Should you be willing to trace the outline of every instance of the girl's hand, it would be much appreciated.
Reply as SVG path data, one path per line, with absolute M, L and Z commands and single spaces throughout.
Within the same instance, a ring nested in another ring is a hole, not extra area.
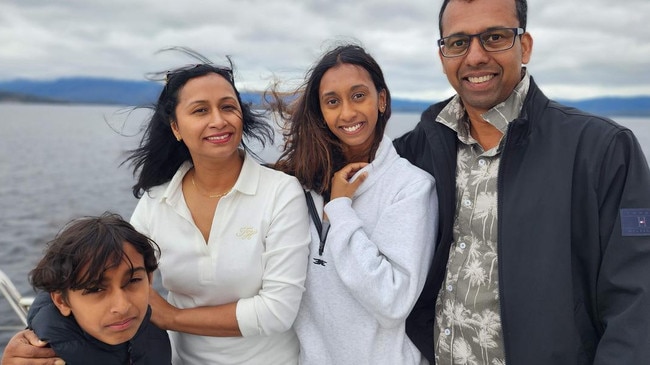
M 360 174 L 354 181 L 350 182 L 350 178 L 357 172 L 369 163 L 361 162 L 356 163 L 350 163 L 334 174 L 332 178 L 332 186 L 330 199 L 332 200 L 339 197 L 345 197 L 352 198 L 352 197 L 358 188 L 368 176 L 367 172 Z

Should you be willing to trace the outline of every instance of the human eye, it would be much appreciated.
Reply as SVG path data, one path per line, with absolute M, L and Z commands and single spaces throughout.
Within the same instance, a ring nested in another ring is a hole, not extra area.
M 360 100 L 364 98 L 366 94 L 363 92 L 357 92 L 353 94 L 352 97 L 353 100 Z
M 124 288 L 132 287 L 135 288 L 139 286 L 139 284 L 144 283 L 145 281 L 145 275 L 139 273 L 139 272 L 133 274 L 129 277 L 124 278 L 126 281 L 123 282 L 121 287 Z
M 144 280 L 142 277 L 133 277 L 129 279 L 125 286 L 135 286 L 145 281 Z
M 497 29 L 484 32 L 481 37 L 484 44 L 494 44 L 499 45 L 497 44 L 507 43 L 510 38 L 512 38 L 512 32 L 507 29 Z
M 96 287 L 92 287 L 84 288 L 82 292 L 82 295 L 88 295 L 97 294 L 103 291 L 105 289 L 97 286 Z
M 444 46 L 450 49 L 462 49 L 466 48 L 469 43 L 469 37 L 462 35 L 457 35 L 455 36 L 450 36 L 445 38 L 444 41 Z
M 333 107 L 337 105 L 338 103 L 338 99 L 334 98 L 328 98 L 324 100 L 324 104 L 329 107 Z
M 192 114 L 204 114 L 206 113 L 208 109 L 205 107 L 197 107 L 192 110 Z
M 227 111 L 233 112 L 234 111 L 238 111 L 239 109 L 237 106 L 237 105 L 230 103 L 226 104 L 224 104 L 221 108 L 222 110 Z

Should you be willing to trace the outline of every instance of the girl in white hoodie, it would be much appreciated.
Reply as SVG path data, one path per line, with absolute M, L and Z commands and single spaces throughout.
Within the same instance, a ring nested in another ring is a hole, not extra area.
M 290 105 L 283 105 L 280 97 L 276 98 L 287 128 L 285 150 L 275 167 L 297 177 L 314 201 L 315 213 L 312 217 L 312 238 L 305 293 L 294 325 L 300 342 L 300 364 L 420 364 L 427 363 L 405 333 L 405 320 L 415 303 L 423 287 L 432 257 L 437 229 L 437 200 L 434 179 L 399 156 L 384 131 L 391 112 L 389 91 L 380 68 L 374 59 L 362 48 L 356 45 L 342 45 L 326 53 L 308 73 L 297 99 Z

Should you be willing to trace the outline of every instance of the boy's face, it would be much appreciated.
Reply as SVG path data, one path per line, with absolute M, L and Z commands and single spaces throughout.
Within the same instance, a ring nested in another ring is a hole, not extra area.
M 124 252 L 133 265 L 132 269 L 126 260 L 122 260 L 119 266 L 105 270 L 101 283 L 97 287 L 78 290 L 68 290 L 66 301 L 60 293 L 52 293 L 53 302 L 64 316 L 72 314 L 82 329 L 95 338 L 105 343 L 112 345 L 123 343 L 131 339 L 136 333 L 146 314 L 148 303 L 151 276 L 146 272 L 142 255 L 129 243 L 124 242 Z

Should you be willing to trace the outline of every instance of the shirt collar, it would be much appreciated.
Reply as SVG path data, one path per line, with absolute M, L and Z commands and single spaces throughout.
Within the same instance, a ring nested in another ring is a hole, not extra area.
M 256 193 L 259 180 L 261 165 L 255 162 L 254 158 L 245 152 L 240 150 L 244 157 L 242 168 L 238 178 L 232 190 L 247 195 L 253 195 Z M 172 205 L 176 204 L 179 200 L 183 198 L 182 189 L 182 182 L 185 175 L 193 166 L 192 161 L 187 161 L 182 164 L 169 182 L 161 197 L 161 201 L 166 201 Z
M 521 111 L 527 93 L 530 85 L 530 75 L 527 69 L 523 68 L 524 75 L 521 81 L 515 88 L 509 97 L 503 102 L 498 104 L 482 115 L 483 119 L 498 129 L 505 135 L 509 123 L 518 117 Z M 466 111 L 458 94 L 456 94 L 449 103 L 445 106 L 436 119 L 436 122 L 443 124 L 455 131 L 462 142 L 468 144 L 476 143 L 474 139 L 470 136 L 469 127 L 469 122 L 466 116 Z

